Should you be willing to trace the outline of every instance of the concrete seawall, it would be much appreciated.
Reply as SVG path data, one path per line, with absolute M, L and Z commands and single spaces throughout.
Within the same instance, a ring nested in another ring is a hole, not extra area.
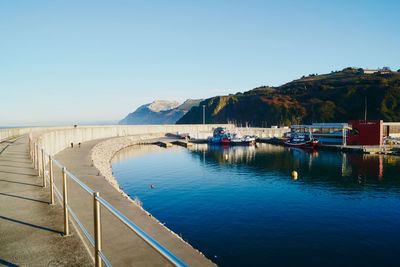
M 127 125 L 123 126 L 118 125 L 106 126 L 79 126 L 75 127 L 71 126 L 51 127 L 36 127 L 20 128 L 0 129 L 0 141 L 31 133 L 38 137 L 40 143 L 49 153 L 54 154 L 69 146 L 71 142 L 78 143 L 103 138 L 123 136 L 145 134 L 158 134 L 172 132 L 189 132 L 194 136 L 200 132 L 206 132 L 211 133 L 213 128 L 219 126 L 231 128 L 242 134 L 256 135 L 262 138 L 280 137 L 291 129 L 277 128 L 235 128 L 234 125 L 226 124 L 211 124 L 201 125 L 197 124 L 193 125 L 188 124 L 186 125 Z
M 14 128 L 0 129 L 0 142 L 5 140 L 24 135 L 31 133 L 38 133 L 46 131 L 69 129 L 73 129 L 72 125 L 71 127 L 34 127 Z
M 213 128 L 218 126 L 229 127 L 233 125 L 220 125 L 207 124 L 203 125 L 152 125 L 118 126 L 82 126 L 57 129 L 50 129 L 49 131 L 39 135 L 36 139 L 39 145 L 43 147 L 49 153 L 53 155 L 70 146 L 71 142 L 75 144 L 82 142 L 114 137 L 120 137 L 134 135 L 149 135 L 170 133 L 177 132 L 187 132 L 191 133 L 202 132 L 212 132 Z M 41 130 L 48 130 L 44 126 Z

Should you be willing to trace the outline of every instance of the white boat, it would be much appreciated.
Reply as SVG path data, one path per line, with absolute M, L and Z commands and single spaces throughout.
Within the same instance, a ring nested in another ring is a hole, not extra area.
M 241 137 L 237 134 L 233 134 L 231 138 L 230 143 L 233 145 L 254 145 L 255 143 L 256 138 L 248 135 Z

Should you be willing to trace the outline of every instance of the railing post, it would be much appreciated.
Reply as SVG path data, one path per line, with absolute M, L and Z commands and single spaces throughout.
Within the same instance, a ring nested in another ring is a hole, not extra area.
M 99 192 L 94 192 L 93 195 L 93 204 L 94 224 L 94 231 L 95 251 L 95 266 L 97 267 L 101 267 L 102 265 L 102 260 L 100 254 L 100 253 L 102 249 L 101 230 L 101 209 L 100 204 L 97 199 L 98 196 L 99 198 Z
M 32 161 L 34 168 L 34 170 L 36 166 L 34 165 L 36 164 L 35 161 L 35 145 L 33 142 L 32 147 Z
M 38 154 L 37 152 L 38 156 L 38 175 L 40 178 L 41 174 L 41 151 L 39 147 L 38 148 Z
M 41 151 L 43 150 L 38 148 L 38 169 L 39 175 L 38 175 L 39 177 L 42 176 L 42 164 L 43 166 L 42 158 L 42 154 Z
M 65 167 L 62 168 L 63 184 L 63 199 L 64 217 L 64 235 L 67 236 L 69 235 L 69 230 L 68 205 L 67 196 L 68 198 L 67 189 L 67 176 Z
M 32 149 L 31 144 L 31 140 L 29 137 L 29 153 L 31 160 L 32 158 Z
M 43 187 L 46 187 L 46 177 L 45 172 L 46 168 L 45 163 L 45 153 L 43 148 L 42 151 L 42 171 L 43 183 Z
M 38 146 L 36 143 L 35 150 L 35 164 L 36 174 L 39 175 L 38 169 L 39 167 L 38 151 Z
M 53 185 L 54 187 L 53 182 L 54 184 L 53 177 L 53 164 L 51 156 L 49 154 L 49 172 L 50 188 L 50 204 L 54 204 L 54 190 Z

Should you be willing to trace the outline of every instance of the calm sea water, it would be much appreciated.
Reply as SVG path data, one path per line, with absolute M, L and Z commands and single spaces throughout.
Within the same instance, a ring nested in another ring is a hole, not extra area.
M 199 145 L 189 149 L 175 147 L 167 149 L 151 146 L 134 147 L 123 150 L 111 161 L 114 175 L 127 194 L 138 197 L 145 208 L 168 227 L 220 266 L 400 266 L 400 157 L 378 155 L 362 155 L 320 151 L 306 151 L 262 144 L 257 147 L 239 147 L 227 148 Z M 293 169 L 299 172 L 299 180 L 293 180 L 290 175 Z

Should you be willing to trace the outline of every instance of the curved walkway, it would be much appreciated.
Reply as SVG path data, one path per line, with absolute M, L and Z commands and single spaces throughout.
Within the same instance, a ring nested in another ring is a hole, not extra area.
M 183 240 L 160 223 L 148 213 L 125 197 L 102 177 L 92 163 L 90 150 L 97 144 L 106 139 L 83 142 L 80 147 L 76 146 L 63 150 L 54 157 L 59 163 L 67 167 L 68 170 L 93 190 L 100 191 L 100 195 L 107 201 L 158 242 L 180 259 L 190 266 L 216 266 L 213 263 Z M 167 266 L 170 264 L 150 247 L 103 208 L 101 213 L 102 227 L 102 236 L 103 252 L 114 266 Z M 89 195 L 85 192 L 73 181 L 68 181 L 69 199 L 69 204 L 82 223 L 91 235 L 93 231 L 92 200 Z M 55 169 L 55 182 L 58 188 L 61 188 L 60 171 Z
M 24 137 L 11 141 L 0 142 L 0 265 L 11 266 L 92 266 L 93 262 L 81 240 L 72 228 L 71 236 L 63 237 L 63 209 L 57 200 L 55 205 L 49 205 L 49 188 L 42 188 L 42 178 L 36 176 L 28 151 L 28 137 Z

